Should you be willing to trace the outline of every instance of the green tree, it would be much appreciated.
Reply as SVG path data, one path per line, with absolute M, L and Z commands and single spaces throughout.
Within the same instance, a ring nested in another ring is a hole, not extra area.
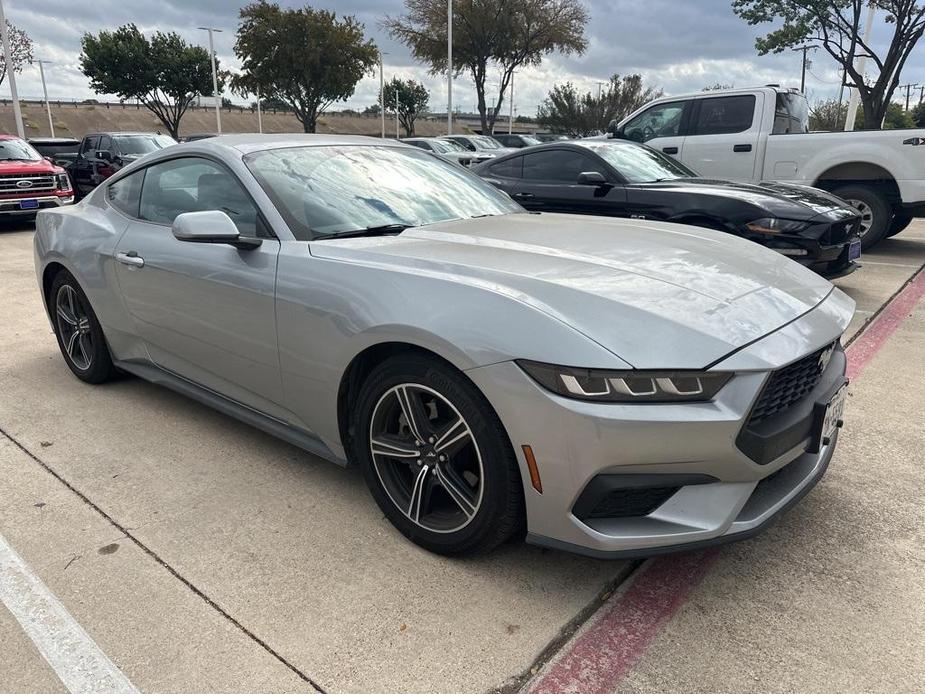
M 925 5 L 911 0 L 732 0 L 733 11 L 751 25 L 773 23 L 778 27 L 756 40 L 758 54 L 777 53 L 799 45 L 820 46 L 843 68 L 849 80 L 857 87 L 867 123 L 876 129 L 885 117 L 906 60 L 925 30 Z M 863 40 L 861 26 L 866 17 L 868 4 L 874 4 L 886 24 L 892 26 L 892 35 L 886 43 L 886 51 L 879 53 Z M 865 82 L 855 65 L 855 58 L 867 55 L 875 73 L 875 79 L 869 83 Z
M 235 52 L 242 65 L 242 74 L 232 78 L 233 88 L 251 93 L 259 92 L 269 101 L 276 99 L 288 104 L 307 133 L 315 132 L 318 118 L 332 103 L 346 99 L 353 95 L 357 82 L 377 64 L 379 53 L 373 42 L 364 38 L 364 27 L 353 15 L 339 19 L 334 12 L 306 7 L 299 9 L 281 9 L 278 4 L 261 1 L 244 6 L 240 12 L 240 24 L 236 35 Z
M 514 72 L 521 67 L 539 64 L 544 56 L 554 52 L 582 54 L 588 45 L 583 32 L 589 16 L 578 0 L 453 0 L 453 74 L 469 73 L 475 85 L 482 132 L 488 134 L 492 132 Z M 447 0 L 405 0 L 406 15 L 398 17 L 386 17 L 382 23 L 392 37 L 408 46 L 415 58 L 428 65 L 432 75 L 447 71 Z M 497 97 L 490 106 L 486 95 L 486 84 L 490 71 L 500 71 L 500 80 Z
M 416 118 L 428 110 L 429 93 L 424 85 L 411 79 L 403 80 L 396 77 L 384 85 L 384 103 L 394 116 L 396 105 L 396 96 L 397 94 L 398 114 L 399 122 L 404 129 L 406 138 L 414 135 L 414 127 Z
M 844 127 L 845 122 L 848 111 L 848 104 L 844 102 L 840 103 L 837 99 L 828 99 L 813 103 L 810 107 L 809 112 L 809 129 L 812 131 L 836 131 Z
M 910 113 L 916 127 L 925 128 L 925 103 L 920 103 L 913 108 Z
M 704 87 L 703 87 L 701 91 L 704 92 L 724 90 L 735 88 L 733 84 L 727 84 L 718 82 Z
M 7 20 L 7 25 L 11 56 L 11 62 L 16 73 L 20 73 L 25 65 L 32 64 L 33 60 L 33 43 L 29 36 L 22 30 L 16 27 Z M 0 59 L 0 84 L 4 81 L 7 71 L 7 61 Z
M 640 75 L 633 74 L 622 77 L 614 74 L 599 96 L 591 92 L 580 93 L 573 84 L 555 85 L 546 98 L 539 106 L 537 119 L 539 123 L 554 132 L 583 137 L 605 130 L 611 121 L 619 120 L 648 102 L 663 95 L 661 90 L 645 86 Z
M 888 106 L 883 122 L 883 129 L 887 130 L 908 128 L 912 128 L 916 127 L 916 122 L 911 111 L 905 111 L 903 104 L 895 102 L 891 102 Z M 859 108 L 856 120 L 857 127 L 861 128 L 865 128 L 865 113 Z M 879 121 L 878 125 L 875 129 L 879 129 Z
M 102 30 L 98 35 L 83 34 L 80 61 L 82 72 L 89 78 L 91 88 L 98 93 L 116 94 L 122 99 L 137 99 L 158 118 L 172 137 L 178 138 L 181 119 L 198 94 L 212 94 L 212 77 L 210 56 L 207 50 L 187 43 L 176 33 L 155 32 L 149 41 L 134 24 L 127 24 L 111 32 Z M 220 75 L 219 88 L 224 85 Z

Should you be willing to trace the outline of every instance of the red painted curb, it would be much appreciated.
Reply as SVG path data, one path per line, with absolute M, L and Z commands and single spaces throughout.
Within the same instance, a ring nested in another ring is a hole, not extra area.
M 600 609 L 590 624 L 528 689 L 531 694 L 611 694 L 644 654 L 661 629 L 680 608 L 706 575 L 719 555 L 719 549 L 702 552 L 667 556 L 649 560 L 629 579 L 620 592 Z M 866 366 L 908 316 L 925 294 L 925 269 L 923 269 L 893 298 L 847 349 L 847 374 L 850 380 L 858 378 Z

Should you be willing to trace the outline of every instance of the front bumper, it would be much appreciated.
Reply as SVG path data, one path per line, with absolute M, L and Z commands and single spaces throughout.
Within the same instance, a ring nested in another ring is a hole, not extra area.
M 845 312 L 822 327 L 813 312 L 739 352 L 713 368 L 737 373 L 711 403 L 630 405 L 583 402 L 563 398 L 540 387 L 511 361 L 469 370 L 467 374 L 490 400 L 508 431 L 521 465 L 530 542 L 600 557 L 638 556 L 687 549 L 739 539 L 760 531 L 800 498 L 821 478 L 832 456 L 838 437 L 819 445 L 809 429 L 772 458 L 755 461 L 736 444 L 770 374 L 794 359 L 772 360 L 786 354 L 799 357 L 813 353 L 838 338 L 844 328 Z M 650 490 L 669 490 L 664 496 L 650 495 L 655 507 L 628 514 L 601 512 L 587 513 L 588 490 L 603 479 L 629 480 Z M 816 388 L 806 396 L 813 402 L 824 402 L 844 383 L 845 353 L 837 351 Z M 542 481 L 542 494 L 533 489 L 521 446 L 531 445 Z M 753 368 L 762 362 L 771 368 Z
M 781 253 L 825 277 L 831 279 L 844 276 L 853 272 L 860 266 L 849 258 L 850 243 L 859 239 L 858 231 L 860 218 L 848 220 L 817 222 L 798 234 L 763 234 L 740 230 L 742 236 Z
M 9 216 L 29 216 L 34 215 L 39 211 L 43 209 L 52 209 L 67 205 L 73 204 L 75 200 L 73 194 L 66 197 L 53 194 L 46 194 L 39 196 L 28 199 L 37 201 L 37 208 L 22 209 L 20 204 L 23 199 L 23 195 L 15 198 L 0 199 L 0 215 Z

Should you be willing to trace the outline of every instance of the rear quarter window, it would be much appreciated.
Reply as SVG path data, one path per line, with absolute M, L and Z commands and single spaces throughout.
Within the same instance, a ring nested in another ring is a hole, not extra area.
M 135 218 L 139 218 L 139 210 L 140 194 L 145 171 L 141 170 L 120 179 L 108 185 L 107 192 L 107 199 L 109 204 L 128 216 Z

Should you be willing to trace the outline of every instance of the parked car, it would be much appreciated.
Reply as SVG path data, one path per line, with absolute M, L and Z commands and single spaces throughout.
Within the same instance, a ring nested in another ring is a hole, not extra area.
M 476 168 L 477 173 L 532 211 L 575 213 L 659 220 L 711 228 L 756 241 L 832 279 L 855 271 L 862 247 L 859 235 L 860 214 L 843 201 L 823 191 L 807 187 L 778 183 L 755 184 L 702 178 L 685 165 L 645 145 L 621 140 L 583 140 L 547 144 L 495 159 Z
M 0 135 L 0 218 L 5 219 L 15 218 L 29 220 L 35 217 L 38 210 L 71 205 L 74 201 L 74 192 L 68 175 L 63 168 L 49 161 L 24 140 L 14 136 Z
M 88 134 L 82 139 L 77 158 L 69 169 L 78 196 L 84 196 L 117 171 L 145 155 L 177 143 L 172 137 L 155 133 L 135 132 L 110 132 Z
M 496 134 L 492 135 L 500 144 L 506 147 L 518 149 L 539 144 L 541 143 L 539 139 L 529 135 L 519 134 Z
M 862 216 L 861 233 L 864 249 L 904 229 L 913 217 L 925 216 L 925 178 L 918 144 L 925 141 L 925 129 L 819 133 L 809 133 L 807 99 L 796 91 L 770 86 L 761 88 L 721 90 L 657 99 L 610 127 L 613 136 L 648 143 L 708 177 L 749 181 L 773 180 L 813 186 L 833 193 L 858 209 Z
M 448 140 L 456 143 L 468 151 L 476 153 L 484 160 L 497 157 L 510 152 L 515 151 L 514 148 L 505 147 L 492 137 L 484 135 L 447 135 L 440 138 Z
M 705 229 L 647 221 L 530 213 L 469 171 L 402 143 L 350 136 L 255 135 L 209 139 L 156 152 L 120 171 L 75 208 L 40 212 L 34 243 L 39 288 L 64 359 L 75 376 L 91 384 L 110 380 L 119 369 L 167 386 L 341 465 L 359 465 L 381 511 L 403 534 L 430 550 L 450 554 L 489 549 L 526 529 L 531 542 L 604 557 L 698 547 L 745 537 L 762 529 L 819 481 L 835 449 L 845 398 L 845 355 L 839 340 L 853 313 L 853 300 L 817 275 L 761 246 Z
M 574 139 L 565 134 L 545 133 L 536 133 L 532 135 L 542 143 L 550 142 L 567 141 Z
M 405 143 L 433 153 L 449 161 L 468 167 L 472 162 L 474 157 L 471 153 L 463 149 L 454 143 L 443 139 L 428 137 L 414 137 L 400 140 Z
M 67 168 L 76 160 L 80 145 L 80 140 L 73 138 L 66 138 L 38 137 L 27 140 L 41 155 L 49 159 L 59 166 Z

